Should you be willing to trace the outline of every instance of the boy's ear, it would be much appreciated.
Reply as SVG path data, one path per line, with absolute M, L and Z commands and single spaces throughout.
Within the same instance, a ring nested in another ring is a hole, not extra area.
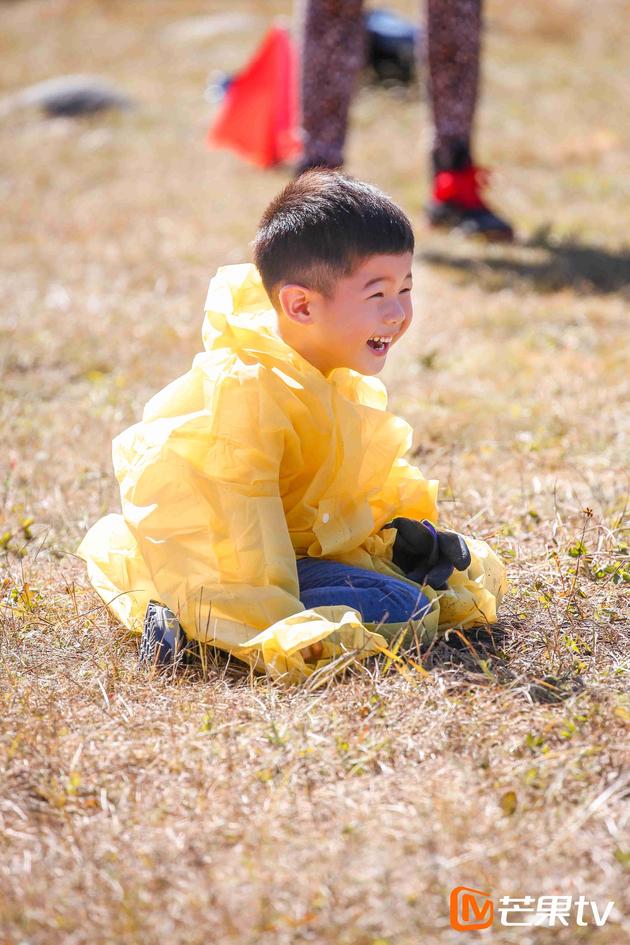
M 313 292 L 304 286 L 296 284 L 287 284 L 278 289 L 278 302 L 285 315 L 292 320 L 301 324 L 307 323 L 311 321 L 311 304 L 313 300 Z

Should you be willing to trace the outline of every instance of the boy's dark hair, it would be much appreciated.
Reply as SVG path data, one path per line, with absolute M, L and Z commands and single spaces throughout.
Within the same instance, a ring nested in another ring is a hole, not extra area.
M 414 250 L 414 237 L 409 218 L 388 196 L 375 187 L 338 171 L 318 168 L 305 172 L 287 185 L 266 209 L 253 244 L 255 262 L 267 292 L 275 305 L 277 289 L 286 283 L 297 283 L 331 296 L 337 279 L 351 274 L 365 258 L 379 254 L 400 254 Z

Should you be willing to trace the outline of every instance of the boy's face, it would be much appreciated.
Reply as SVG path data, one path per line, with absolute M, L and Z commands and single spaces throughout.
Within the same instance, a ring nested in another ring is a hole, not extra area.
M 351 275 L 337 280 L 329 298 L 316 291 L 300 286 L 288 285 L 279 290 L 279 299 L 284 317 L 280 322 L 282 337 L 326 376 L 336 367 L 347 367 L 365 375 L 377 375 L 384 365 L 389 349 L 400 340 L 411 324 L 413 314 L 411 297 L 412 279 L 411 272 L 412 252 L 398 255 L 383 254 L 371 256 L 361 262 Z M 376 335 L 390 340 L 384 343 L 368 342 Z

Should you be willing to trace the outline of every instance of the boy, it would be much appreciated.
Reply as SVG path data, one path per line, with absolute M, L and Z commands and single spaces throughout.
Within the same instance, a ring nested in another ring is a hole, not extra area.
M 266 210 L 254 243 L 255 264 L 222 267 L 209 285 L 203 334 L 204 351 L 195 357 L 191 370 L 154 396 L 145 407 L 142 420 L 114 439 L 113 462 L 121 489 L 122 515 L 108 515 L 94 525 L 80 546 L 93 585 L 118 618 L 131 630 L 144 630 L 141 653 L 165 661 L 187 640 L 211 644 L 286 682 L 302 680 L 320 666 L 351 649 L 359 659 L 382 650 L 391 631 L 407 623 L 427 641 L 442 627 L 466 627 L 493 622 L 506 585 L 503 564 L 484 542 L 435 529 L 437 484 L 401 458 L 411 445 L 412 427 L 386 410 L 385 386 L 376 378 L 392 345 L 400 342 L 411 323 L 413 233 L 407 216 L 382 191 L 338 172 L 315 169 L 292 181 Z

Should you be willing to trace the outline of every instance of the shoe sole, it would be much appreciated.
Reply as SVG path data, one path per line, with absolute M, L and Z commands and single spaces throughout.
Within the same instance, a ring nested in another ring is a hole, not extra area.
M 475 239 L 486 242 L 501 243 L 511 243 L 515 242 L 515 233 L 501 230 L 467 231 L 461 224 L 455 225 L 448 223 L 435 222 L 428 220 L 430 229 L 443 232 L 449 235 L 460 236 L 469 239 Z
M 192 664 L 199 655 L 197 641 L 188 639 L 176 616 L 166 608 L 155 601 L 151 601 L 148 606 L 142 635 L 140 643 L 139 660 L 143 665 L 154 665 L 162 668 L 175 667 Z

